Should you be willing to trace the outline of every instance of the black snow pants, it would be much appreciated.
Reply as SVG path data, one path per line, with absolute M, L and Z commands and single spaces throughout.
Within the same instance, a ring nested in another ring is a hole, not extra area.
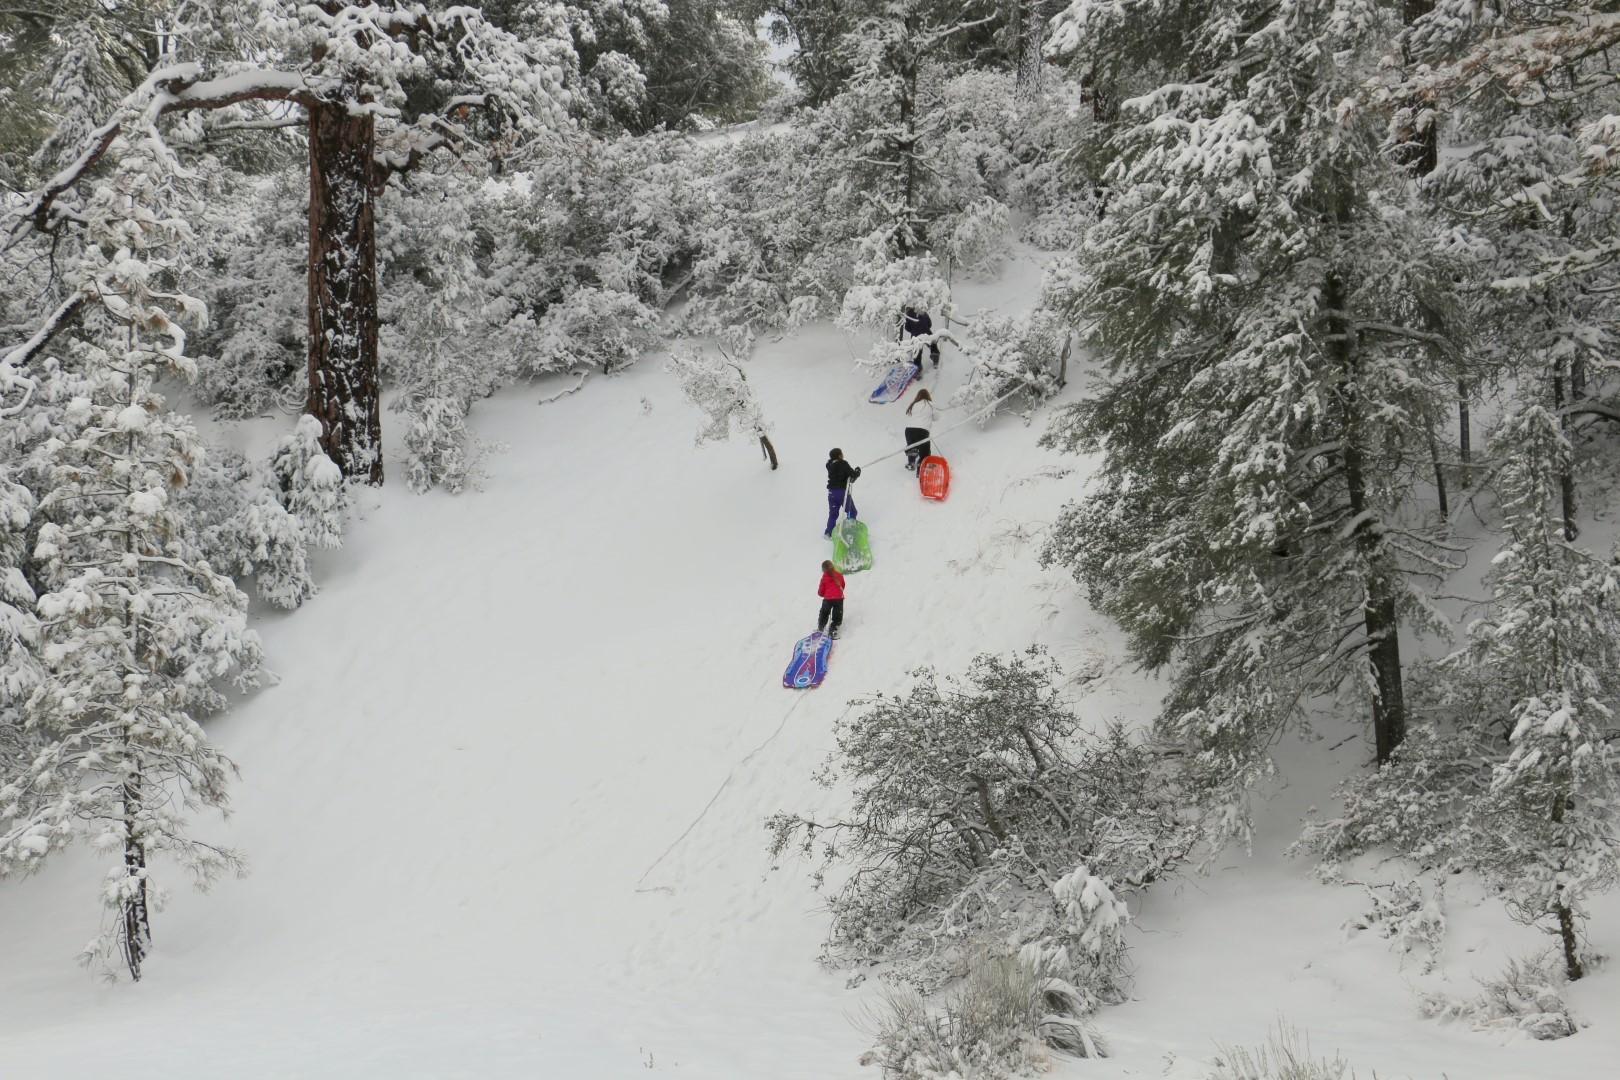
M 831 622 L 831 629 L 836 632 L 840 627 L 843 619 L 844 603 L 844 598 L 831 599 L 823 598 L 819 613 L 817 627 L 819 631 L 827 628 L 830 614 Z
M 928 429 L 906 427 L 904 433 L 906 452 L 907 469 L 914 469 L 921 460 L 930 455 L 931 449 Z

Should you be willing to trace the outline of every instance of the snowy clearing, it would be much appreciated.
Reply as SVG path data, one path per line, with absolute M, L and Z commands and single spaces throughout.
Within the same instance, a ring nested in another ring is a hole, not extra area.
M 823 323 L 761 348 L 750 372 L 784 463 L 772 474 L 749 439 L 693 449 L 697 417 L 655 358 L 540 408 L 534 386 L 506 392 L 474 409 L 476 430 L 511 447 L 493 459 L 488 490 L 455 498 L 388 487 L 319 570 L 323 592 L 300 613 L 257 620 L 279 682 L 210 727 L 243 772 L 225 834 L 249 854 L 252 875 L 202 899 L 179 882 L 158 924 L 150 978 L 103 988 L 69 962 L 96 918 L 93 861 L 76 854 L 0 895 L 0 1075 L 46 1078 L 115 1070 L 122 1076 L 627 1077 L 662 1072 L 714 1080 L 859 1077 L 872 984 L 853 991 L 814 962 L 826 923 L 802 866 L 769 867 L 762 818 L 827 799 L 810 778 L 850 697 L 896 686 L 919 664 L 957 671 L 976 653 L 1047 643 L 1069 673 L 1102 676 L 1075 694 L 1085 717 L 1145 721 L 1156 707 L 1156 687 L 1122 667 L 1114 639 L 1062 575 L 1035 566 L 1040 529 L 1078 489 L 1085 462 L 1036 449 L 1042 425 L 1005 417 L 943 437 L 955 479 L 945 504 L 922 501 L 897 457 L 874 467 L 854 488 L 877 555 L 873 570 L 850 577 L 847 626 L 822 689 L 797 695 L 779 686 L 791 644 L 813 624 L 825 451 L 836 442 L 858 464 L 901 445 L 902 407 L 868 405 L 871 376 L 836 363 L 847 341 Z M 1278 857 L 1323 784 L 1295 774 L 1283 796 L 1261 808 L 1256 858 L 1230 853 L 1209 878 L 1185 876 L 1149 898 L 1134 927 L 1135 1001 L 1097 1017 L 1114 1057 L 1065 1067 L 1071 1075 L 1203 1077 L 1218 1043 L 1255 1044 L 1280 1017 L 1367 1075 L 1415 1078 L 1597 1076 L 1620 1048 L 1609 1026 L 1549 1045 L 1421 1020 L 1411 978 L 1373 934 L 1343 940 L 1359 893 L 1315 885 L 1305 863 Z M 1443 968 L 1459 991 L 1535 939 L 1486 904 L 1461 916 Z M 1027 251 L 997 282 L 958 286 L 960 307 L 1018 310 L 1039 269 Z M 1600 970 L 1572 998 L 1587 1016 L 1613 1012 L 1615 976 Z M 950 351 L 924 385 L 953 387 L 960 362 Z M 1356 740 L 1333 755 L 1346 766 L 1366 749 Z

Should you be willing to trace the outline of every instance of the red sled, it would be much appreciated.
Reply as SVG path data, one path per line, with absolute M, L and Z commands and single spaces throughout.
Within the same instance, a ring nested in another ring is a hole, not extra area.
M 950 482 L 950 470 L 947 460 L 942 457 L 932 455 L 925 458 L 918 466 L 917 473 L 921 493 L 924 498 L 938 501 L 946 499 Z

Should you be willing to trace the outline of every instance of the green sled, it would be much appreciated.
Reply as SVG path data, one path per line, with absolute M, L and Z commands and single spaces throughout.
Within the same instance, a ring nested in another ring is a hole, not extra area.
M 864 522 L 845 518 L 833 531 L 833 562 L 845 573 L 854 573 L 868 569 L 874 564 L 870 546 L 867 526 Z

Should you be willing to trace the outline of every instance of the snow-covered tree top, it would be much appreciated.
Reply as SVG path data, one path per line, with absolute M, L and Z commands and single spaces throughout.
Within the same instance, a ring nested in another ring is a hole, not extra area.
M 564 84 L 578 63 L 564 21 L 554 19 L 546 32 L 520 37 L 487 22 L 477 7 L 458 5 L 435 11 L 420 3 L 338 3 L 333 0 L 227 0 L 188 12 L 194 23 L 176 28 L 176 39 L 196 53 L 157 68 L 121 101 L 111 117 L 89 133 L 77 155 L 22 206 L 18 216 L 37 229 L 48 231 L 77 216 L 75 208 L 58 205 L 60 197 L 110 152 L 119 134 L 140 127 L 155 135 L 159 116 L 197 110 L 233 115 L 233 108 L 267 102 L 285 120 L 286 106 L 341 107 L 354 115 L 370 115 L 379 121 L 376 156 L 384 178 L 440 148 L 458 148 L 472 141 L 466 125 L 476 113 L 492 126 L 530 136 L 567 127 L 570 93 Z

